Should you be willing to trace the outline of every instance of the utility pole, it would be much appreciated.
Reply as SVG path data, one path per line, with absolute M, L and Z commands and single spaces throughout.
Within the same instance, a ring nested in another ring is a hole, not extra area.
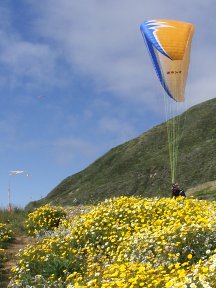
M 9 181 L 8 192 L 8 212 L 11 213 L 12 211 L 11 202 L 10 198 L 11 198 L 10 183 Z

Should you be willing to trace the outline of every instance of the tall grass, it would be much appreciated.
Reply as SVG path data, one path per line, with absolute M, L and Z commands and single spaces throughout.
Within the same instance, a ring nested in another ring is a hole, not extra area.
M 25 221 L 27 213 L 24 209 L 17 207 L 12 207 L 12 209 L 10 213 L 6 208 L 1 208 L 0 211 L 0 287 L 7 287 L 7 281 L 8 277 L 7 272 L 5 269 L 5 263 L 8 259 L 8 253 L 6 252 L 9 248 L 10 243 L 13 242 L 13 241 L 16 236 L 26 234 Z
M 0 208 L 0 223 L 7 224 L 10 229 L 12 229 L 15 234 L 25 233 L 26 230 L 24 222 L 27 216 L 27 212 L 22 208 L 17 207 L 13 207 L 11 212 L 10 212 L 6 209 L 2 208 L 1 210 Z

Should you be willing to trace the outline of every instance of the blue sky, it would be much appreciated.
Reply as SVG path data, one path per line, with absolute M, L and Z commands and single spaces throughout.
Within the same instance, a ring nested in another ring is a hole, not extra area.
M 215 79 L 216 40 L 214 2 L 210 0 L 166 0 L 137 1 L 121 0 L 117 1 L 81 0 L 21 0 L 17 1 L 7 0 L 0 2 L 0 93 L 1 97 L 0 126 L 0 206 L 7 206 L 7 192 L 10 181 L 12 205 L 24 207 L 30 200 L 37 200 L 45 196 L 66 177 L 80 171 L 112 148 L 141 134 L 156 125 L 164 121 L 163 105 L 161 87 L 153 69 L 138 26 L 144 21 L 151 19 L 174 19 L 193 23 L 196 29 L 192 45 L 191 62 L 186 92 L 188 107 L 214 97 L 216 92 Z M 24 175 L 9 176 L 9 171 L 17 169 L 28 171 L 29 178 Z

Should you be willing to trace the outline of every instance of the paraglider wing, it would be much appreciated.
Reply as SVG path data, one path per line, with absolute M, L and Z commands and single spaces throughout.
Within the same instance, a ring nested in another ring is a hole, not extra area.
M 178 102 L 184 101 L 184 94 L 187 77 L 190 58 L 190 50 L 192 38 L 194 30 L 194 26 L 189 23 L 172 20 L 149 20 L 140 25 L 140 29 L 147 46 L 158 77 L 163 87 L 169 96 Z

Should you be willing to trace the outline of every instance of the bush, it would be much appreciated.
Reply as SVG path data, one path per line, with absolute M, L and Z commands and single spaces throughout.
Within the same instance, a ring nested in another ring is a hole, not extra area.
M 2 223 L 0 223 L 0 248 L 6 248 L 9 242 L 11 242 L 13 238 L 13 233 L 11 229 L 9 229 L 7 225 Z
M 28 218 L 26 222 L 26 226 L 29 234 L 32 235 L 41 235 L 45 233 L 43 232 L 50 231 L 51 231 L 58 227 L 60 222 L 67 214 L 65 210 L 63 208 L 59 207 L 52 206 L 48 204 L 46 205 L 41 207 L 37 209 L 33 212 L 28 214 Z

